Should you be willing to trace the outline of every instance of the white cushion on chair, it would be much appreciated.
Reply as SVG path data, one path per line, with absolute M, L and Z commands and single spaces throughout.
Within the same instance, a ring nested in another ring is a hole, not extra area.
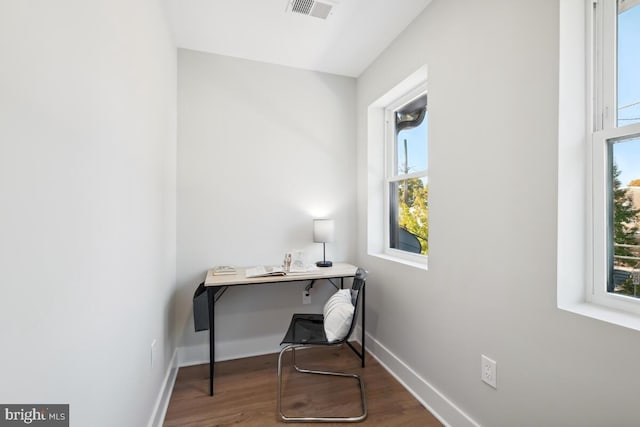
M 351 303 L 351 294 L 349 289 L 341 289 L 332 295 L 324 305 L 323 314 L 326 318 L 331 309 L 336 305 L 342 303 Z
M 324 307 L 323 313 L 324 317 L 324 327 L 326 336 L 328 341 L 336 341 L 344 338 L 349 331 L 354 312 L 354 307 L 351 301 L 351 291 L 347 288 L 336 292 L 327 302 Z

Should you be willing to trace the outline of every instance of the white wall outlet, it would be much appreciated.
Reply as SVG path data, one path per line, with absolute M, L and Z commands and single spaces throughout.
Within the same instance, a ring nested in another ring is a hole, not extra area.
M 303 290 L 303 300 L 302 298 L 303 304 L 311 304 L 311 299 L 310 292 L 307 290 Z
M 493 360 L 484 355 L 481 355 L 481 380 L 497 390 L 497 370 L 496 361 Z
M 151 344 L 150 364 L 151 368 L 153 368 L 155 359 L 156 357 L 156 346 L 157 340 L 155 339 L 154 338 Z

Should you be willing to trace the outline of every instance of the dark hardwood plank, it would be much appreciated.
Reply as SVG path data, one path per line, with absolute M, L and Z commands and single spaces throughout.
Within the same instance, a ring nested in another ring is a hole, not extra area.
M 282 425 L 276 414 L 277 373 L 277 353 L 216 363 L 215 396 L 208 396 L 208 364 L 180 368 L 165 420 L 164 427 L 193 427 L 197 426 L 218 427 L 234 426 L 259 427 Z M 381 426 L 434 427 L 442 425 L 382 367 L 367 354 L 366 368 L 361 368 L 359 360 L 347 346 L 342 347 L 320 348 L 298 351 L 296 356 L 299 367 L 357 373 L 363 377 L 368 405 L 368 418 L 358 425 Z M 283 398 L 283 410 L 288 415 L 342 416 L 359 414 L 361 410 L 357 382 L 352 379 L 300 374 L 294 371 L 288 354 L 284 361 Z M 345 425 L 336 423 L 321 423 L 325 426 Z M 293 423 L 285 423 L 291 425 L 304 425 Z

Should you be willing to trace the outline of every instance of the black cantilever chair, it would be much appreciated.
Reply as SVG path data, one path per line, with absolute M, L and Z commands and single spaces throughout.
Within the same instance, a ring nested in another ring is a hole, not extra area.
M 350 301 L 354 308 L 348 331 L 344 337 L 334 340 L 329 340 L 326 335 L 324 314 L 294 314 L 291 321 L 287 332 L 281 343 L 286 344 L 279 353 L 277 370 L 278 382 L 277 411 L 281 420 L 287 422 L 358 422 L 364 420 L 367 416 L 367 407 L 363 380 L 357 374 L 311 370 L 298 367 L 295 360 L 295 350 L 312 347 L 324 347 L 341 345 L 347 341 L 354 329 L 357 319 L 361 290 L 365 287 L 366 275 L 365 270 L 358 268 L 350 292 Z M 321 375 L 327 375 L 357 379 L 360 389 L 362 411 L 360 415 L 349 417 L 294 417 L 286 416 L 282 411 L 282 358 L 284 353 L 291 349 L 293 366 L 298 373 Z

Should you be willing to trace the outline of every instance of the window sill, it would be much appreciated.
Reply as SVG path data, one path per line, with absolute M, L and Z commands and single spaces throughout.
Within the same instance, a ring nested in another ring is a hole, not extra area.
M 368 255 L 378 258 L 398 263 L 425 271 L 429 270 L 427 266 L 427 261 L 421 262 L 409 260 L 396 256 L 388 254 L 382 253 L 371 253 Z
M 559 305 L 558 308 L 567 311 L 584 316 L 634 330 L 640 331 L 640 315 L 622 311 L 591 303 L 584 302 L 582 303 L 578 303 Z

